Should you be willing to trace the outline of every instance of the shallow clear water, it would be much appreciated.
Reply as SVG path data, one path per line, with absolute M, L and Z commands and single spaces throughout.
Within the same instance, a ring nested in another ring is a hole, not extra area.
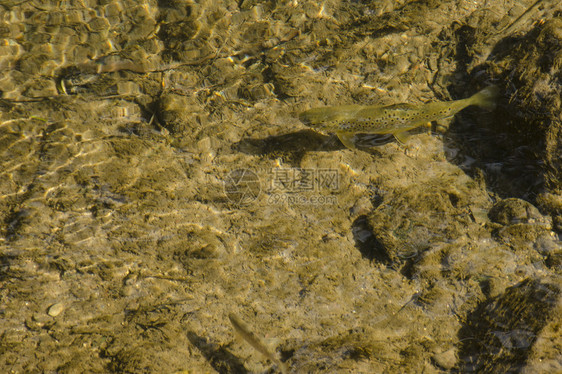
M 454 98 L 445 88 L 460 63 L 447 55 L 455 46 L 450 19 L 507 23 L 532 4 L 528 2 L 503 2 L 486 15 L 476 17 L 482 2 L 386 2 L 299 2 L 78 1 L 4 1 L 0 7 L 0 213 L 1 351 L 3 371 L 88 372 L 271 372 L 276 365 L 242 339 L 237 340 L 227 315 L 236 314 L 292 372 L 503 372 L 523 368 L 529 372 L 560 370 L 560 239 L 551 217 L 520 198 L 533 196 L 513 193 L 533 185 L 522 177 L 506 178 L 505 166 L 519 163 L 466 150 L 487 140 L 491 133 L 466 129 L 494 127 L 495 114 L 475 109 L 439 124 L 450 131 L 417 132 L 405 146 L 388 137 L 361 137 L 358 151 L 346 149 L 333 135 L 313 132 L 298 121 L 298 113 L 311 107 L 355 103 L 416 103 L 466 97 L 477 88 L 453 86 Z

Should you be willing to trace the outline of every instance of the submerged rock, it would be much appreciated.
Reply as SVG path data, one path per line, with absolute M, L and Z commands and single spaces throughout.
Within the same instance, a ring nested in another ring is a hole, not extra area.
M 504 225 L 507 225 L 517 223 L 537 223 L 544 220 L 544 218 L 540 213 L 537 208 L 528 202 L 517 198 L 510 198 L 501 201 L 493 206 L 489 213 L 490 219 L 494 222 Z
M 368 217 L 368 222 L 375 238 L 384 248 L 388 257 L 396 264 L 403 264 L 406 260 L 415 258 L 425 251 L 437 245 L 450 242 L 466 236 L 467 233 L 474 230 L 478 231 L 480 227 L 473 216 L 472 211 L 489 205 L 488 196 L 481 190 L 477 183 L 466 177 L 456 179 L 447 174 L 443 178 L 436 178 L 422 188 L 414 185 L 389 193 L 384 200 Z M 455 171 L 460 174 L 460 170 Z
M 555 283 L 533 279 L 527 279 L 522 282 L 508 289 L 501 295 L 484 301 L 474 310 L 469 314 L 459 334 L 460 345 L 459 356 L 461 364 L 459 368 L 461 372 L 497 373 L 514 372 L 520 371 L 530 356 L 533 345 L 546 325 L 553 319 L 560 321 L 560 316 L 555 316 L 554 312 L 560 296 L 560 287 Z

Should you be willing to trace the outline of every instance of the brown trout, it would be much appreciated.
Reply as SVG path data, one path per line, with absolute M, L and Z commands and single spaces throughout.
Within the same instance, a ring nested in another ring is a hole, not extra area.
M 272 353 L 258 337 L 253 333 L 251 331 L 248 326 L 232 313 L 228 315 L 231 323 L 239 335 L 255 349 L 278 366 L 279 370 L 284 374 L 288 373 L 287 372 L 287 368 L 285 364 L 278 359 L 276 355 Z
M 348 105 L 329 107 L 314 108 L 301 113 L 299 117 L 304 124 L 317 130 L 336 134 L 343 144 L 350 149 L 354 149 L 353 136 L 357 133 L 382 134 L 391 134 L 401 143 L 406 143 L 408 136 L 407 131 L 414 129 L 429 122 L 450 117 L 466 107 L 474 105 L 488 109 L 494 109 L 498 90 L 497 86 L 489 86 L 468 98 L 459 100 L 443 102 L 436 102 L 416 105 L 403 103 L 385 106 L 371 105 L 367 106 L 357 105 Z

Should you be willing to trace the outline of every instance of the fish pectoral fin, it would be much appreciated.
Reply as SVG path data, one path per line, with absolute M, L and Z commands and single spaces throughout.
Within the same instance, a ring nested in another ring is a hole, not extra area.
M 336 132 L 336 134 L 339 139 L 343 144 L 345 146 L 349 149 L 353 150 L 356 149 L 355 145 L 353 141 L 354 133 L 338 132 Z
M 405 144 L 408 140 L 410 138 L 410 134 L 409 134 L 405 131 L 401 131 L 403 132 L 399 132 L 393 133 L 393 135 L 400 144 Z

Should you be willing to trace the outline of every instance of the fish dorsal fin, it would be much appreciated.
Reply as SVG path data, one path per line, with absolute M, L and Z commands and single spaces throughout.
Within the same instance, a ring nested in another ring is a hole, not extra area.
M 416 108 L 416 105 L 411 104 L 407 103 L 397 103 L 399 104 L 394 104 L 382 107 L 385 109 L 411 109 Z

